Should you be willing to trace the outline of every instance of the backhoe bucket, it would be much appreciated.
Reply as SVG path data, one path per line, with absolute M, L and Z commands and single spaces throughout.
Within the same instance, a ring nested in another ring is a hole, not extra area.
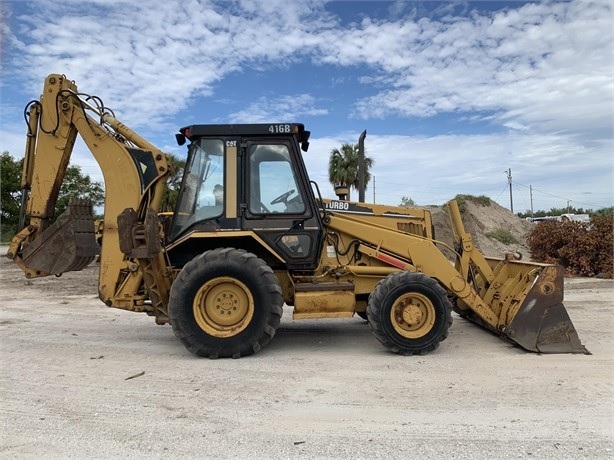
M 24 246 L 22 252 L 22 257 L 26 267 L 40 272 L 59 275 L 65 272 L 81 270 L 91 263 L 100 252 L 100 247 L 96 241 L 92 205 L 87 201 L 75 200 L 69 204 L 68 209 L 49 227 L 36 239 Z
M 563 298 L 563 272 L 561 267 L 548 265 L 535 281 L 514 317 L 502 331 L 502 335 L 527 350 L 542 353 L 566 353 L 591 354 L 581 343 L 575 328 L 562 302 Z

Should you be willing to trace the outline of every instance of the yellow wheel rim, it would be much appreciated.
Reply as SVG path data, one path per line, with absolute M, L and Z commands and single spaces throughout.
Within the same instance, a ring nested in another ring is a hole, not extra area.
M 436 315 L 435 309 L 430 299 L 426 296 L 419 293 L 412 292 L 401 296 L 396 300 L 391 309 L 390 314 L 391 323 L 396 332 L 402 336 L 409 339 L 415 339 L 423 337 L 429 333 L 434 326 Z
M 196 322 L 207 334 L 217 337 L 232 337 L 244 330 L 250 323 L 254 314 L 254 302 L 251 292 L 242 282 L 230 277 L 219 277 L 209 281 L 198 290 L 193 302 L 193 311 Z

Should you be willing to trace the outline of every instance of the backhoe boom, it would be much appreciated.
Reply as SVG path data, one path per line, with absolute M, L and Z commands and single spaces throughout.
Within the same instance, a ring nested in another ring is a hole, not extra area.
M 32 102 L 29 109 L 28 132 L 22 177 L 22 213 L 27 221 L 11 243 L 7 256 L 15 261 L 29 278 L 60 274 L 67 271 L 81 269 L 100 252 L 99 296 L 108 305 L 131 309 L 142 309 L 147 296 L 142 287 L 142 273 L 134 268 L 136 262 L 130 260 L 120 251 L 117 218 L 125 209 L 132 208 L 144 219 L 147 208 L 159 210 L 169 169 L 166 155 L 150 143 L 113 117 L 103 105 L 93 106 L 87 100 L 100 102 L 98 98 L 87 98 L 78 92 L 77 85 L 62 75 L 53 74 L 47 77 L 40 100 Z M 70 160 L 77 134 L 81 137 L 96 160 L 103 175 L 105 191 L 103 240 L 101 249 L 96 242 L 91 205 L 82 201 L 72 202 L 65 216 L 58 217 L 52 225 L 57 198 Z

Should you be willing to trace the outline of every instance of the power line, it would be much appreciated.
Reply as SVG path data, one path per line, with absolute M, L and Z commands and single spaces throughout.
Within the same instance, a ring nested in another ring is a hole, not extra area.
M 562 200 L 569 202 L 573 201 L 575 203 L 587 206 L 596 207 L 598 207 L 594 204 L 588 203 L 569 198 L 570 197 L 564 197 L 556 195 L 537 189 L 534 187 L 525 185 L 518 182 L 515 182 L 515 184 L 520 185 L 529 189 L 535 192 L 536 191 L 545 195 Z
M 503 193 L 507 190 L 508 187 L 507 184 L 495 199 L 495 201 L 497 201 Z

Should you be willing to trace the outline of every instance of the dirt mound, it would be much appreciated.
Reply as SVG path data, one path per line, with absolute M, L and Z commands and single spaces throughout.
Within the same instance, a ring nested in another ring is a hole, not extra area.
M 525 241 L 532 225 L 491 200 L 487 205 L 486 200 L 467 198 L 459 202 L 465 230 L 473 236 L 474 243 L 485 256 L 502 258 L 505 252 L 520 252 L 525 260 L 530 260 L 530 251 Z M 451 220 L 446 206 L 434 206 L 428 208 L 432 214 L 436 239 L 453 247 L 453 233 Z M 502 242 L 496 238 L 504 239 L 511 238 L 516 242 Z M 453 258 L 453 254 L 446 250 L 446 256 Z

